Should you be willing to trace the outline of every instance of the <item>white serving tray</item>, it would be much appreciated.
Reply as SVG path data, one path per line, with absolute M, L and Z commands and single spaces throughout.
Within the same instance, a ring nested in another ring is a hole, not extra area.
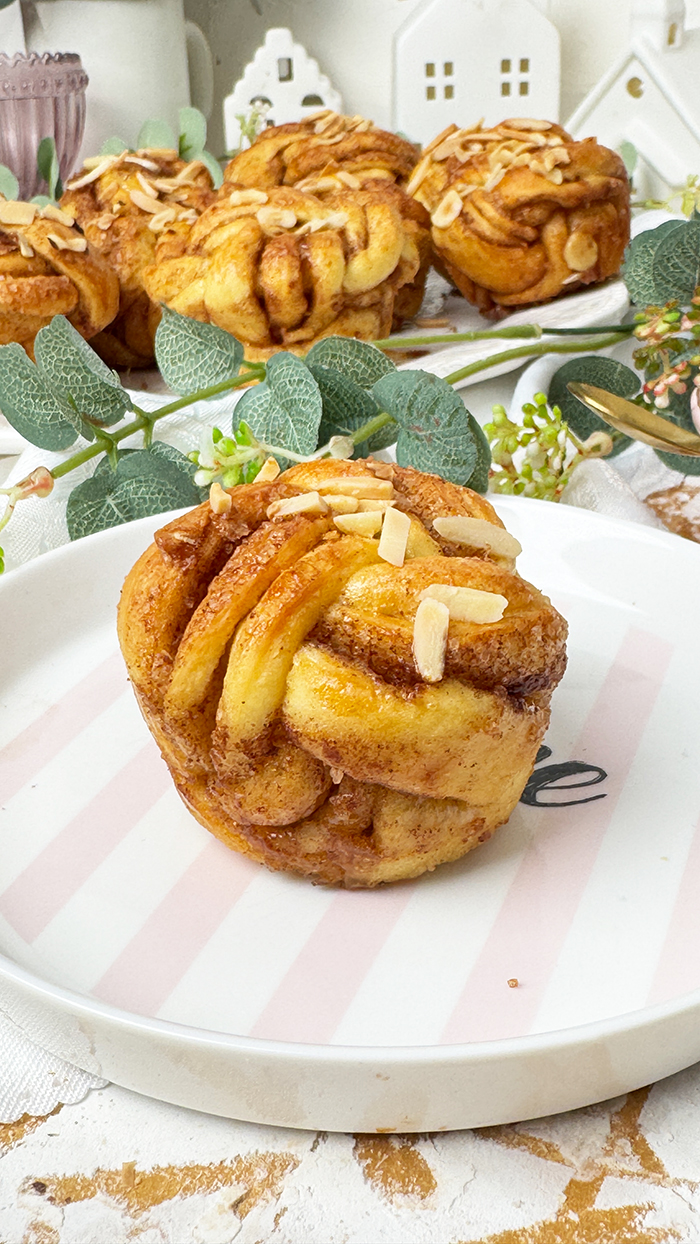
M 549 593 L 570 622 L 569 668 L 554 698 L 553 718 L 531 798 L 570 806 L 519 805 L 505 828 L 463 860 L 422 879 L 369 893 L 332 891 L 265 870 L 227 850 L 194 821 L 178 799 L 133 701 L 115 642 L 115 609 L 123 576 L 166 516 L 131 523 L 56 551 L 0 580 L 0 1005 L 31 1037 L 59 1056 L 139 1092 L 212 1113 L 292 1127 L 358 1131 L 423 1131 L 486 1125 L 567 1110 L 635 1088 L 700 1060 L 700 683 L 700 547 L 672 535 L 549 503 L 503 499 L 497 509 L 524 547 L 519 571 Z

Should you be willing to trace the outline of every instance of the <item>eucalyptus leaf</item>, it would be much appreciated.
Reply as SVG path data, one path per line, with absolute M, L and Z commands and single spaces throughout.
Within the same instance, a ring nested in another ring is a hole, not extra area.
M 31 443 L 43 449 L 56 451 L 66 449 L 75 443 L 78 427 L 67 418 L 34 364 L 28 357 L 22 346 L 16 343 L 0 346 L 0 408 L 10 424 Z
M 189 161 L 197 157 L 203 150 L 206 144 L 207 124 L 203 112 L 193 107 L 184 107 L 179 109 L 178 119 L 179 123 L 179 155 L 184 160 Z
M 209 172 L 215 189 L 220 188 L 223 183 L 223 171 L 220 163 L 208 150 L 203 150 L 197 153 L 197 159 L 201 160 Z
M 645 308 L 650 305 L 662 305 L 667 300 L 657 288 L 653 273 L 653 263 L 656 252 L 665 238 L 679 229 L 684 229 L 684 221 L 672 220 L 640 234 L 632 240 L 626 250 L 622 272 L 632 304 L 638 307 Z
M 40 175 L 47 183 L 50 197 L 53 200 L 59 199 L 63 192 L 56 146 L 53 136 L 44 138 L 40 141 L 37 153 L 37 168 Z
M 387 374 L 373 386 L 372 393 L 382 409 L 388 411 L 400 425 L 396 449 L 397 462 L 401 465 L 439 474 L 456 484 L 467 484 L 477 469 L 484 446 L 478 446 L 469 421 L 470 416 L 459 396 L 445 380 L 426 372 L 416 370 Z
M 332 368 L 310 364 L 309 370 L 318 384 L 321 394 L 323 411 L 318 436 L 319 444 L 326 444 L 332 436 L 340 435 L 345 436 L 350 435 L 380 413 L 380 408 L 370 394 L 346 376 Z M 357 446 L 353 457 L 364 457 L 395 442 L 397 433 L 396 424 L 390 423 Z
M 659 305 L 671 300 L 677 300 L 681 303 L 690 303 L 700 282 L 700 222 L 694 221 L 683 222 L 680 230 L 671 231 L 664 236 L 654 253 L 652 264 L 652 278 L 657 294 L 657 301 Z
M 375 346 L 355 339 L 336 336 L 330 336 L 322 339 L 313 346 L 306 356 L 306 363 L 310 366 L 321 366 L 334 369 L 347 377 L 363 389 L 370 389 L 383 376 L 396 370 L 395 365 Z
M 36 195 L 31 198 L 30 202 L 40 207 L 45 207 L 53 203 L 53 201 L 48 195 Z
M 140 130 L 137 139 L 137 149 L 152 148 L 173 150 L 178 151 L 178 143 L 171 127 L 165 120 L 158 118 L 153 118 L 145 121 Z
M 8 200 L 17 200 L 19 196 L 19 183 L 14 173 L 6 165 L 0 165 L 0 193 Z
M 636 168 L 638 161 L 638 151 L 634 144 L 626 140 L 620 143 L 619 152 L 625 166 L 629 178 L 631 178 Z
M 164 307 L 162 317 L 155 336 L 155 352 L 159 368 L 167 385 L 177 393 L 184 395 L 238 376 L 245 349 L 232 335 L 217 326 L 195 320 Z
M 37 335 L 34 348 L 38 368 L 46 384 L 61 401 L 64 413 L 74 410 L 84 419 L 102 426 L 109 426 L 121 420 L 126 411 L 132 409 L 132 400 L 122 386 L 118 376 L 98 356 L 64 316 L 57 315 Z
M 322 399 L 318 384 L 306 364 L 286 351 L 272 356 L 267 365 L 267 381 L 247 392 L 236 406 L 235 421 L 245 420 L 259 441 L 288 449 L 299 455 L 309 455 L 316 449 L 322 413 Z
M 579 439 L 586 440 L 592 433 L 600 431 L 612 433 L 609 425 L 569 392 L 567 386 L 569 382 L 581 382 L 588 383 L 623 397 L 632 398 L 639 393 L 641 385 L 639 374 L 616 360 L 596 355 L 588 355 L 568 361 L 558 369 L 551 380 L 547 399 L 550 407 L 555 405 L 560 408 L 563 418 Z M 615 442 L 611 457 L 630 445 L 631 441 L 629 437 L 624 436 Z
M 113 155 L 120 155 L 124 152 L 130 150 L 129 146 L 123 139 L 118 136 L 112 136 L 105 141 L 101 146 L 99 154 L 104 156 Z
M 475 418 L 469 412 L 468 417 L 468 424 L 475 443 L 477 455 L 476 465 L 471 475 L 465 482 L 468 487 L 483 495 L 488 491 L 489 476 L 492 460 L 491 449 L 487 438 L 483 430 Z
M 177 451 L 159 441 L 148 449 L 119 453 L 116 470 L 104 458 L 92 477 L 76 487 L 68 498 L 66 518 L 71 540 L 136 519 L 199 503 L 201 494 L 184 465 L 193 466 Z

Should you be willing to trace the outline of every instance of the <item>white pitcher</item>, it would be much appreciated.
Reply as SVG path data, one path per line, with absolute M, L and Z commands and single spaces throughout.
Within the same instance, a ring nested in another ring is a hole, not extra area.
M 177 109 L 192 103 L 209 116 L 213 101 L 213 63 L 210 48 L 201 29 L 184 18 L 183 0 L 24 0 L 23 5 L 27 51 L 77 51 L 90 80 L 87 92 L 87 119 L 81 155 L 95 154 L 107 138 L 117 135 L 133 146 L 142 122 L 155 116 L 168 121 L 177 133 Z

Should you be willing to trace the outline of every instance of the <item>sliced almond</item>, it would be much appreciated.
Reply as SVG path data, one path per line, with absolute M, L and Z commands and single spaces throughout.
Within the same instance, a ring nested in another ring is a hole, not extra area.
M 322 494 L 336 494 L 353 496 L 361 500 L 367 499 L 378 500 L 390 500 L 394 495 L 394 488 L 391 480 L 378 478 L 373 475 L 350 475 L 346 476 L 335 476 L 317 483 L 317 491 Z
M 126 149 L 121 154 L 107 157 L 101 155 L 85 158 L 83 162 L 83 168 L 87 171 L 94 171 L 96 168 L 115 164 L 121 160 L 127 153 Z
M 384 512 L 395 503 L 391 500 L 381 499 L 360 499 L 357 503 L 360 512 L 375 511 Z
M 385 511 L 378 551 L 379 557 L 383 560 L 397 567 L 403 566 L 405 558 L 408 539 L 411 523 L 409 516 L 402 511 L 392 507 Z
M 17 244 L 18 244 L 21 256 L 28 259 L 34 257 L 35 252 L 34 251 L 23 234 L 18 232 L 16 236 Z
M 491 191 L 498 185 L 505 175 L 507 170 L 501 165 L 497 165 L 483 186 L 484 191 Z
M 462 200 L 456 189 L 452 188 L 444 196 L 436 209 L 431 216 L 431 221 L 434 227 L 439 228 L 447 228 L 460 214 L 462 210 Z
M 280 468 L 279 464 L 274 457 L 267 457 L 256 477 L 256 482 L 268 482 L 272 481 L 278 477 L 280 473 Z
M 416 666 L 423 681 L 430 683 L 436 683 L 442 679 L 444 672 L 445 656 L 450 614 L 446 604 L 434 599 L 421 600 L 416 613 L 413 635 L 413 653 Z
M 356 497 L 340 494 L 335 495 L 331 494 L 325 498 L 331 510 L 335 514 L 345 515 L 357 513 L 360 508 L 360 503 Z M 378 503 L 365 502 L 363 506 L 373 506 L 376 511 Z
M 145 194 L 154 199 L 158 199 L 158 191 L 154 185 L 144 176 L 142 172 L 137 171 L 136 176 L 138 182 Z
M 272 519 L 277 519 L 294 514 L 306 513 L 319 515 L 329 513 L 329 507 L 318 492 L 309 492 L 273 502 L 267 509 L 267 518 Z
M 344 170 L 339 170 L 336 175 L 337 179 L 346 186 L 352 189 L 360 189 L 362 184 L 361 180 L 351 172 Z
M 9 200 L 11 201 L 0 201 L 0 224 L 28 226 L 33 223 L 38 210 L 35 204 Z
M 148 224 L 148 228 L 154 232 L 160 232 L 169 224 L 174 222 L 178 215 L 176 209 L 172 207 L 166 207 L 162 210 L 152 216 Z
M 39 214 L 41 218 L 55 221 L 71 228 L 75 223 L 75 217 L 53 204 L 48 204 L 40 209 Z
M 450 619 L 476 623 L 491 623 L 500 621 L 508 604 L 507 598 L 500 594 L 467 587 L 435 583 L 420 592 L 420 600 L 438 600 L 448 607 Z
M 367 537 L 371 537 L 381 530 L 384 516 L 381 511 L 372 511 L 340 514 L 334 518 L 335 526 L 345 534 L 352 534 Z
M 158 172 L 159 168 L 158 164 L 151 160 L 145 157 L 132 154 L 126 154 L 121 157 L 123 163 L 137 165 L 144 168 L 148 171 L 153 172 Z
M 149 214 L 156 214 L 162 210 L 162 205 L 154 198 L 140 190 L 132 189 L 129 193 L 133 204 Z
M 260 207 L 256 214 L 256 218 L 262 229 L 267 232 L 273 229 L 291 229 L 297 224 L 297 218 L 295 212 L 290 209 L 279 208 L 273 205 Z
M 115 165 L 119 161 L 120 157 L 108 157 L 103 159 L 96 165 L 92 165 L 92 161 L 88 161 L 92 166 L 87 173 L 75 179 L 71 179 L 67 184 L 67 188 L 72 190 L 81 188 L 95 181 Z
M 330 767 L 330 773 L 331 781 L 336 785 L 340 784 L 344 776 L 344 772 L 341 768 Z
M 473 548 L 486 548 L 498 556 L 516 558 L 522 550 L 520 543 L 502 527 L 484 520 L 460 515 L 436 517 L 432 522 L 436 531 L 444 538 L 454 543 L 466 545 Z
M 229 201 L 232 206 L 240 206 L 254 204 L 264 204 L 268 202 L 269 196 L 264 190 L 252 189 L 233 190 L 229 197 Z
M 74 237 L 67 238 L 51 232 L 46 235 L 50 243 L 59 250 L 67 250 L 78 253 L 86 251 L 89 246 L 85 237 L 77 235 Z
M 501 125 L 516 130 L 520 130 L 534 132 L 542 132 L 551 129 L 554 124 L 550 121 L 525 117 L 523 118 L 510 118 L 505 120 Z
M 224 490 L 218 482 L 213 482 L 210 488 L 209 495 L 209 504 L 213 513 L 217 515 L 222 515 L 228 513 L 232 506 L 232 498 L 230 494 Z
M 584 271 L 593 266 L 598 258 L 598 246 L 596 240 L 588 234 L 582 231 L 573 231 L 569 237 L 564 247 L 563 256 L 568 267 L 575 272 Z

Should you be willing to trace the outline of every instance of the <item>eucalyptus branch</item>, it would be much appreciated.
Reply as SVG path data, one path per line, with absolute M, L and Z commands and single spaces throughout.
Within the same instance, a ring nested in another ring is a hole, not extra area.
M 264 364 L 245 364 L 247 370 L 238 376 L 204 388 L 175 400 L 153 412 L 146 412 L 137 407 L 133 409 L 138 412 L 136 419 L 108 435 L 115 445 L 138 431 L 148 432 L 157 421 L 200 400 L 205 400 L 264 377 Z M 79 466 L 104 452 L 103 436 L 53 468 L 50 473 L 53 479 L 57 479 L 69 473 Z
M 628 336 L 633 335 L 636 325 L 633 323 L 625 325 L 616 325 L 589 327 L 574 327 L 568 328 L 527 325 L 506 326 L 500 329 L 476 330 L 420 335 L 409 337 L 393 336 L 377 340 L 372 343 L 380 349 L 408 349 L 428 347 L 434 345 L 453 344 L 483 340 L 517 338 L 538 339 L 544 336 L 589 336 L 601 333 L 612 333 Z
M 447 383 L 453 385 L 470 376 L 517 358 L 533 357 L 553 353 L 580 353 L 580 346 L 577 342 L 565 343 L 557 343 L 542 342 L 535 344 L 518 347 L 492 355 L 485 359 L 478 360 L 448 375 L 445 379 Z M 599 350 L 617 344 L 628 335 L 627 326 L 623 326 L 620 331 L 592 340 L 588 344 L 589 350 Z

